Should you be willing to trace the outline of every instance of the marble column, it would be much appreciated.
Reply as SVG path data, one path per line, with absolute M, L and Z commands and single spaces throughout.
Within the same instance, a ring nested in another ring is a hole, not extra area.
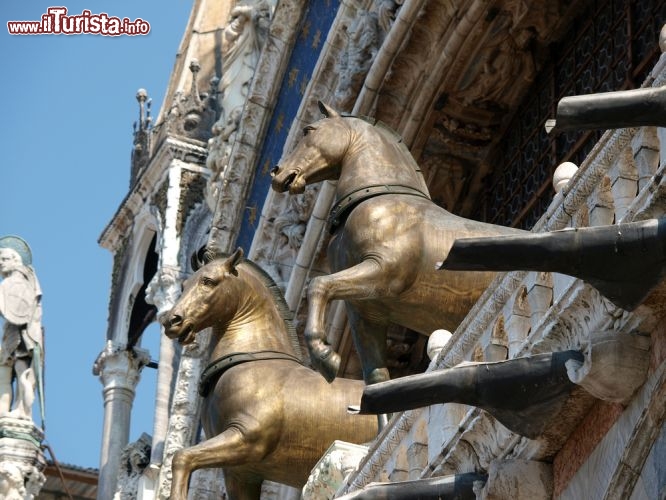
M 175 377 L 177 372 L 179 357 L 176 347 L 176 342 L 165 336 L 161 326 L 159 360 L 155 401 L 155 405 L 150 463 L 145 471 L 140 487 L 141 491 L 137 492 L 138 497 L 145 500 L 154 498 L 158 478 L 162 464 L 169 417 L 171 396 L 175 383 Z M 146 290 L 146 302 L 155 305 L 157 309 L 157 317 L 159 321 L 173 307 L 181 291 L 181 282 L 180 269 L 176 266 L 165 266 L 154 275 Z
M 121 453 L 124 447 L 128 444 L 129 438 L 131 409 L 141 368 L 149 362 L 148 352 L 139 348 L 129 349 L 124 345 L 107 340 L 107 345 L 98 357 L 93 366 L 93 374 L 99 376 L 103 386 L 104 408 L 104 417 L 99 479 L 97 496 L 98 500 L 106 500 L 112 498 L 116 490 L 116 486 Z

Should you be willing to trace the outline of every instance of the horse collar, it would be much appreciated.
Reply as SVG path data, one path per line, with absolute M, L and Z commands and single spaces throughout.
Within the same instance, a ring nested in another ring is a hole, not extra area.
M 359 204 L 367 199 L 382 195 L 391 194 L 405 194 L 419 196 L 429 200 L 430 196 L 418 189 L 409 186 L 386 184 L 384 185 L 379 185 L 362 187 L 343 196 L 336 202 L 331 211 L 329 216 L 330 230 L 331 234 L 335 233 L 344 224 L 349 213 Z
M 277 351 L 259 351 L 250 353 L 234 352 L 220 358 L 212 362 L 206 367 L 202 373 L 198 389 L 199 394 L 205 398 L 210 392 L 220 377 L 229 369 L 237 365 L 253 361 L 270 360 L 275 360 L 282 359 L 295 361 L 302 365 L 302 361 L 295 356 Z

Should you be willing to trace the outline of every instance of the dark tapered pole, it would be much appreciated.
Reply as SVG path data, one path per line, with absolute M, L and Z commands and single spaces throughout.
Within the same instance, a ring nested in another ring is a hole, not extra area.
M 461 239 L 456 240 L 441 268 L 451 270 L 509 271 L 513 270 L 558 272 L 584 280 L 596 288 L 617 306 L 631 310 L 641 303 L 650 291 L 661 282 L 666 272 L 666 219 L 653 219 L 644 221 L 605 226 L 572 229 L 515 236 Z
M 509 429 L 521 435 L 532 438 L 537 438 L 561 409 L 566 401 L 574 384 L 568 379 L 566 361 L 573 360 L 581 362 L 585 359 L 580 351 L 569 351 L 540 354 L 491 363 L 479 363 L 459 366 L 406 377 L 366 386 L 363 393 L 360 408 L 351 407 L 350 411 L 363 414 L 398 412 L 443 403 L 460 403 L 478 407 L 487 411 Z
M 418 480 L 386 483 L 372 483 L 361 490 L 356 491 L 338 498 L 338 500 L 472 500 L 476 498 L 473 488 L 474 483 L 479 481 L 486 482 L 487 476 L 474 473 L 466 473 L 449 476 Z
M 656 88 L 647 88 L 565 97 L 559 101 L 555 120 L 547 120 L 546 125 L 547 133 L 567 130 L 606 129 L 647 126 L 666 127 L 666 86 Z

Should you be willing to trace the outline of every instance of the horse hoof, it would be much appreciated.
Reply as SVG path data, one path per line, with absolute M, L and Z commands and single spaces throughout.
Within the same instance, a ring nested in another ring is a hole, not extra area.
M 332 353 L 326 361 L 325 359 L 324 365 L 326 373 L 324 375 L 327 381 L 331 384 L 338 374 L 341 362 L 340 356 L 337 353 L 333 352 Z
M 315 363 L 316 368 L 329 383 L 333 382 L 337 375 L 341 364 L 341 360 L 339 355 L 330 348 L 327 352 L 323 353 L 319 358 L 319 362 Z

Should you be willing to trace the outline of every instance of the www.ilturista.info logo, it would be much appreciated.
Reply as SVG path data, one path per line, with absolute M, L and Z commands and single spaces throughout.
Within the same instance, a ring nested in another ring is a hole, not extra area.
M 46 13 L 42 15 L 40 21 L 7 21 L 8 33 L 13 35 L 74 34 L 94 34 L 107 36 L 136 35 L 147 35 L 150 31 L 150 23 L 139 18 L 132 21 L 128 18 L 118 18 L 105 13 L 95 14 L 88 10 L 83 10 L 80 15 L 67 15 L 67 7 L 49 7 Z

